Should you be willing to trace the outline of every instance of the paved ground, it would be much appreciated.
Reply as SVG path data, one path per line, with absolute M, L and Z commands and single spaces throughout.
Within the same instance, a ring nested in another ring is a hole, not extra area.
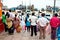
M 35 36 L 31 37 L 29 32 L 24 32 L 18 33 L 14 32 L 14 35 L 8 35 L 8 34 L 4 32 L 0 34 L 0 40 L 43 40 L 45 39 L 39 39 L 39 31 L 37 36 Z M 46 39 L 45 40 L 51 40 L 50 37 L 50 35 L 46 35 Z

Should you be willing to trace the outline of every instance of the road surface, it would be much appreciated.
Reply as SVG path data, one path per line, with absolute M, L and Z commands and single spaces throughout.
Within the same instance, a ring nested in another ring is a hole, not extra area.
M 39 39 L 39 31 L 37 36 L 34 35 L 33 37 L 30 36 L 30 32 L 25 31 L 25 32 L 18 33 L 14 32 L 14 35 L 8 35 L 8 33 L 6 32 L 0 33 L 0 40 L 51 40 L 50 37 L 51 36 L 46 34 L 46 39 Z

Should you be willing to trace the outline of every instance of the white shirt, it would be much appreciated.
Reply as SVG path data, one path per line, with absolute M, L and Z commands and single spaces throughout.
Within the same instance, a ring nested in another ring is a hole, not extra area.
M 14 18 L 15 16 L 15 14 L 11 12 L 9 12 L 11 18 Z
M 31 19 L 31 25 L 34 25 L 32 26 L 36 25 L 37 17 L 36 16 L 32 16 L 28 18 Z
M 25 15 L 23 15 L 22 18 L 22 20 L 26 21 L 25 20 Z
M 41 27 L 42 27 L 46 26 L 47 22 L 48 24 L 49 22 L 46 18 L 42 17 L 38 19 L 38 21 Z
M 25 23 L 22 19 L 20 23 L 21 27 L 24 27 L 25 25 Z
M 22 18 L 21 13 L 18 13 L 17 15 L 17 19 L 18 17 L 21 21 Z

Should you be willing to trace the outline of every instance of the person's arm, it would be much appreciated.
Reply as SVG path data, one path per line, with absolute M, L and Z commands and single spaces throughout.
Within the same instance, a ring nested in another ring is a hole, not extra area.
M 56 27 L 60 26 L 59 25 L 59 21 L 58 19 Z
M 30 17 L 29 16 L 28 21 L 32 22 Z
M 20 20 L 18 18 L 19 22 L 20 24 Z
M 37 23 L 40 27 L 40 20 L 38 18 Z
M 48 24 L 49 26 L 49 22 L 46 18 L 46 23 L 47 21 L 45 29 L 46 27 L 47 29 Z

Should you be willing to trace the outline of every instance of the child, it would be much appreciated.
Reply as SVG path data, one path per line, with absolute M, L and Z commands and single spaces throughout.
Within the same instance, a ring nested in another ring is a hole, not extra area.
M 24 19 L 23 21 L 22 18 L 20 24 L 21 26 L 23 31 L 26 30 L 25 25 Z

